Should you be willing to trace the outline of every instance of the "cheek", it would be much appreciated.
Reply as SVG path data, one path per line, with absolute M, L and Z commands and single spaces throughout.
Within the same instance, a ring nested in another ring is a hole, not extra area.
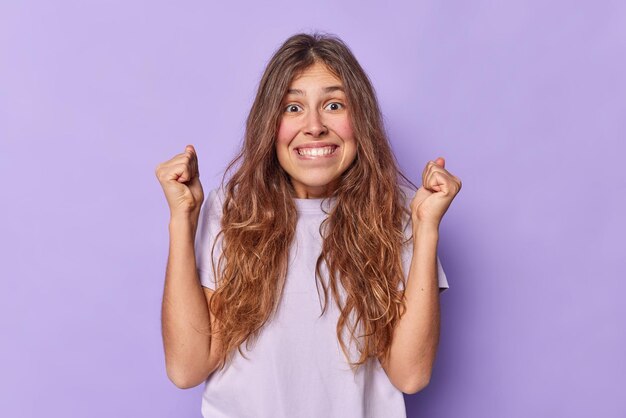
M 338 121 L 334 126 L 335 131 L 347 142 L 353 142 L 353 132 L 352 125 L 349 119 L 344 119 L 346 120 Z
M 288 145 L 292 140 L 297 132 L 295 128 L 288 123 L 283 121 L 279 125 L 277 133 L 276 142 L 277 140 L 277 145 Z

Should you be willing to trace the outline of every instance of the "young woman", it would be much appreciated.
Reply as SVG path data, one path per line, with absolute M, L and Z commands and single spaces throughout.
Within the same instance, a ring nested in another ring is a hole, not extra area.
M 171 210 L 170 243 L 162 310 L 163 336 L 168 377 L 180 388 L 189 388 L 205 382 L 202 406 L 203 417 L 405 417 L 403 393 L 414 393 L 428 385 L 439 340 L 439 292 L 449 286 L 436 253 L 441 219 L 461 187 L 461 180 L 446 169 L 443 157 L 427 163 L 422 173 L 422 187 L 417 188 L 399 171 L 384 130 L 380 111 L 371 82 L 347 46 L 335 36 L 298 34 L 291 37 L 274 53 L 262 77 L 248 118 L 243 148 L 227 169 L 220 187 L 211 191 L 204 202 L 196 152 L 193 146 L 158 166 L 156 172 Z M 235 170 L 226 183 L 226 173 Z

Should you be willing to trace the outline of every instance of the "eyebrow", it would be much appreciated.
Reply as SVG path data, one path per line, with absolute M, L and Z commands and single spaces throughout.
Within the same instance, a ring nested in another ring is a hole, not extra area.
M 331 93 L 335 91 L 341 91 L 345 93 L 344 87 L 335 85 L 336 86 L 332 86 L 326 87 L 323 90 L 324 93 Z M 304 96 L 305 92 L 301 90 L 297 89 L 289 89 L 287 93 L 290 94 L 296 95 L 300 95 Z

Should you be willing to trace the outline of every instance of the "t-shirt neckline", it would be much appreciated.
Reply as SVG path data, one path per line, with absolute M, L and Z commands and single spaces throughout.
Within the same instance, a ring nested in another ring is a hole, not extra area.
M 327 198 L 311 198 L 307 199 L 303 198 L 293 198 L 298 212 L 301 213 L 324 213 L 323 208 L 327 213 L 331 210 L 334 203 L 337 197 L 329 197 Z

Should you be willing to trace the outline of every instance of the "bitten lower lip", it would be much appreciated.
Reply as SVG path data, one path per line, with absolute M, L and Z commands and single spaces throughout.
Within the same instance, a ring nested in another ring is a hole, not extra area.
M 337 153 L 339 146 L 334 146 L 333 151 L 329 154 L 316 156 L 310 155 L 300 155 L 298 151 L 298 148 L 294 149 L 293 151 L 297 158 L 304 160 L 317 160 L 330 158 L 334 157 Z

